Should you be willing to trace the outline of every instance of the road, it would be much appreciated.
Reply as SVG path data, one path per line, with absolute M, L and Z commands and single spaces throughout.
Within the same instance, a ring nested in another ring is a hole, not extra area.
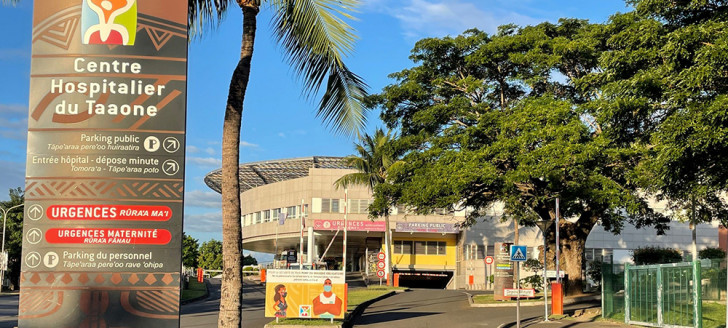
M 210 279 L 210 295 L 207 299 L 188 304 L 182 306 L 181 328 L 208 328 L 217 326 L 220 292 L 220 279 Z M 264 318 L 264 286 L 252 284 L 247 280 L 245 280 L 243 290 L 243 328 L 263 328 L 265 324 L 269 323 L 271 318 Z
M 450 328 L 471 327 L 488 327 L 497 328 L 503 324 L 515 322 L 516 309 L 512 307 L 484 308 L 470 308 L 464 291 L 421 289 L 416 289 L 398 294 L 370 305 L 358 320 L 354 323 L 356 328 L 375 328 L 446 327 Z M 217 323 L 220 292 L 220 279 L 211 279 L 210 284 L 210 296 L 205 299 L 181 306 L 181 328 L 217 327 Z M 264 286 L 252 283 L 246 280 L 243 289 L 243 328 L 261 328 L 273 318 L 264 318 Z M 14 328 L 17 324 L 18 295 L 2 295 L 0 299 L 0 328 Z M 522 306 L 521 311 L 521 321 L 540 320 L 543 315 L 543 306 Z

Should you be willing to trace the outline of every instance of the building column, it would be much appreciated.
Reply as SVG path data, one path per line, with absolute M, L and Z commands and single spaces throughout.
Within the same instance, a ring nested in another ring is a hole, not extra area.
M 309 225 L 308 230 L 308 236 L 307 255 L 307 259 L 306 263 L 310 265 L 313 263 L 314 255 L 314 244 L 315 240 L 313 227 Z

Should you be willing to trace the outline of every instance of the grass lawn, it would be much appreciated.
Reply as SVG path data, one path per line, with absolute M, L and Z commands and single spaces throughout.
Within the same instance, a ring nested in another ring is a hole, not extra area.
M 710 302 L 704 301 L 702 305 L 703 323 L 703 328 L 711 328 L 726 327 L 726 305 L 714 302 Z
M 207 292 L 207 288 L 205 283 L 201 283 L 196 280 L 190 279 L 188 286 L 188 288 L 182 290 L 181 299 L 183 301 L 203 296 Z
M 511 303 L 514 304 L 518 302 L 513 297 L 511 301 L 502 301 L 494 300 L 493 294 L 484 294 L 482 295 L 477 295 L 473 296 L 473 304 L 507 304 Z M 525 303 L 542 301 L 543 295 L 542 293 L 537 293 L 535 298 L 527 299 L 521 298 L 520 302 Z
M 704 301 L 702 306 L 703 328 L 726 328 L 726 306 L 725 304 L 708 301 Z M 624 323 L 624 312 L 619 312 L 604 320 Z M 691 318 L 688 317 L 689 313 L 684 313 L 683 324 L 691 322 Z M 673 320 L 680 319 L 675 317 L 676 313 L 672 313 L 668 316 Z
M 376 286 L 371 286 L 367 288 L 350 289 L 348 295 L 348 310 L 350 311 L 360 304 L 366 301 L 383 295 L 396 290 L 403 290 L 407 288 L 399 287 Z

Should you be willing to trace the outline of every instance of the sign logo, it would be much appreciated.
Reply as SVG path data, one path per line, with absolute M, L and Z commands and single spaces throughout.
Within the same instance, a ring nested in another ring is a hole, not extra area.
M 510 248 L 510 260 L 513 261 L 517 261 L 521 262 L 526 261 L 526 246 L 524 245 L 511 245 Z
M 83 44 L 134 45 L 137 28 L 137 0 L 83 0 L 82 13 L 82 36 Z
M 311 305 L 301 305 L 299 308 L 299 317 L 308 318 L 312 317 L 311 316 Z

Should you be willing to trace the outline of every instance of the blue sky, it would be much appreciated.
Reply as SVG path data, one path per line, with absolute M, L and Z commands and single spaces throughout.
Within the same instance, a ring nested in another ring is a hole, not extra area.
M 457 34 L 474 27 L 493 33 L 499 25 L 510 23 L 528 25 L 548 21 L 555 22 L 562 17 L 584 18 L 594 22 L 605 22 L 612 13 L 629 11 L 623 0 L 410 0 L 364 0 L 357 16 L 359 20 L 351 23 L 359 37 L 354 53 L 347 59 L 347 64 L 370 84 L 370 92 L 375 93 L 391 82 L 386 75 L 411 66 L 408 56 L 415 42 L 425 37 L 439 37 Z M 270 32 L 270 15 L 265 3 L 258 19 L 258 31 L 250 81 L 245 103 L 240 162 L 247 162 L 318 155 L 345 156 L 353 152 L 353 140 L 332 134 L 315 116 L 316 102 L 301 97 L 301 85 L 287 65 Z M 221 238 L 220 196 L 207 188 L 203 181 L 205 174 L 220 167 L 220 143 L 224 108 L 230 76 L 240 54 L 241 16 L 240 10 L 231 10 L 219 28 L 191 42 L 189 54 L 185 226 L 185 232 L 202 241 Z M 28 96 L 29 86 L 32 1 L 22 0 L 17 7 L 0 7 L 0 30 L 4 30 L 0 47 L 0 176 L 0 200 L 7 199 L 7 189 L 24 185 Z M 368 131 L 381 125 L 376 111 L 369 115 Z

